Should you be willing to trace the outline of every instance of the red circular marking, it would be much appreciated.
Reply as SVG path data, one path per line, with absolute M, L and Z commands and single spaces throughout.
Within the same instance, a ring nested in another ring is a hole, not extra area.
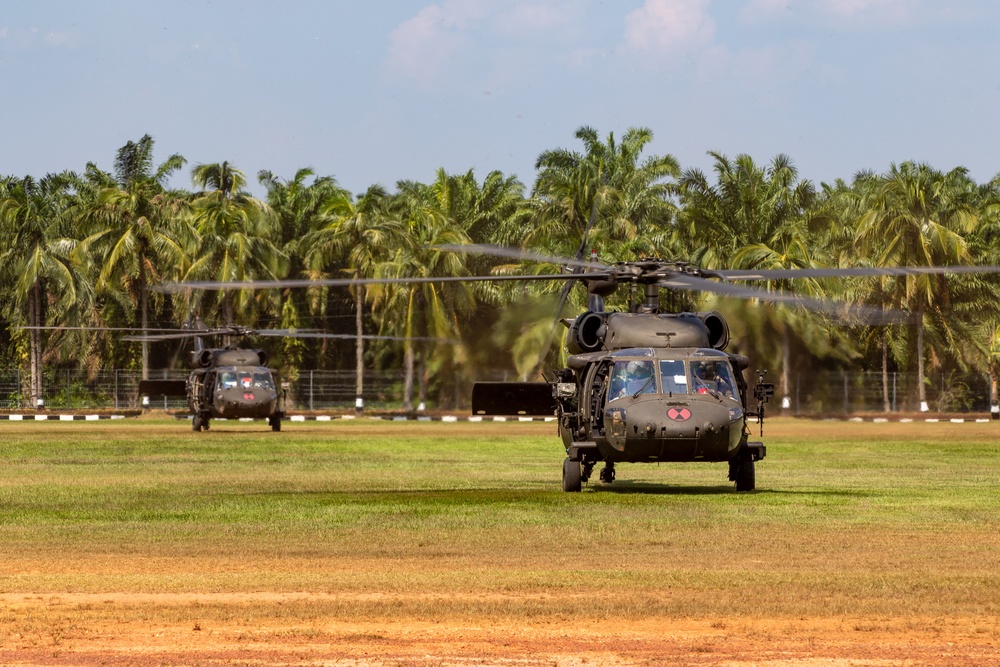
M 672 408 L 668 410 L 667 415 L 669 418 L 675 421 L 685 421 L 691 417 L 691 412 L 686 408 Z

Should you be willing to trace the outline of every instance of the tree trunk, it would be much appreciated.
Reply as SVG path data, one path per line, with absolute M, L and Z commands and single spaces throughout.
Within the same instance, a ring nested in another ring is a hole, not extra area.
M 404 344 L 404 386 L 403 409 L 408 412 L 413 410 L 414 357 L 414 352 L 412 338 L 412 325 L 414 302 L 414 293 L 411 289 L 407 311 L 407 320 L 405 330 L 406 340 Z
M 29 334 L 29 393 L 30 407 L 35 409 L 38 405 L 38 401 L 42 398 L 41 366 L 41 331 L 37 329 L 30 329 Z M 28 301 L 28 322 L 31 327 L 41 327 L 41 289 L 37 283 L 29 290 Z
M 885 413 L 889 413 L 891 409 L 888 381 L 888 343 L 889 329 L 887 325 L 884 329 L 881 343 L 882 351 L 882 380 L 883 408 Z
M 425 356 L 425 352 L 422 351 L 419 358 L 419 373 L 418 396 L 418 409 L 423 411 L 426 407 L 426 399 L 428 380 Z
M 1000 385 L 1000 371 L 995 363 L 989 364 L 990 388 L 990 394 L 991 416 L 994 419 L 1000 419 L 1000 391 L 998 391 L 998 385 Z
M 924 345 L 924 325 L 923 321 L 924 307 L 923 299 L 918 300 L 916 319 L 917 335 L 918 395 L 920 406 L 920 411 L 925 412 L 930 409 L 927 404 L 925 382 Z
M 404 344 L 404 384 L 403 409 L 408 412 L 413 410 L 413 393 L 414 371 L 414 356 L 413 344 L 408 338 Z
M 141 326 L 142 334 L 145 338 L 148 328 L 148 293 L 144 268 L 140 265 L 139 278 L 140 296 Z M 142 356 L 142 380 L 149 380 L 149 342 L 143 339 L 141 352 Z
M 355 315 L 356 333 L 356 401 L 355 410 L 358 415 L 363 414 L 364 409 L 363 398 L 364 356 L 363 321 L 363 302 L 364 288 L 360 284 L 356 286 L 356 311 Z M 355 276 L 360 278 L 359 271 Z
M 781 377 L 782 393 L 781 409 L 788 409 L 791 407 L 790 396 L 790 368 L 791 364 L 790 357 L 790 343 L 786 324 L 786 328 L 782 332 L 782 373 Z

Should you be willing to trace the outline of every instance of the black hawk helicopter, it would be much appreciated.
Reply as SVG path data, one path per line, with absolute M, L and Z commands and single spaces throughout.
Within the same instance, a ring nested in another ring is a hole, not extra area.
M 139 381 L 139 394 L 148 397 L 186 397 L 192 416 L 192 428 L 195 432 L 209 429 L 211 419 L 266 419 L 273 431 L 281 431 L 281 420 L 286 416 L 285 407 L 286 389 L 280 381 L 278 372 L 267 367 L 269 356 L 265 350 L 231 345 L 215 348 L 206 347 L 202 338 L 218 336 L 243 339 L 251 336 L 266 337 L 323 338 L 357 340 L 357 334 L 338 334 L 302 329 L 256 329 L 234 326 L 208 329 L 199 320 L 183 329 L 170 331 L 161 330 L 143 335 L 123 336 L 123 340 L 153 342 L 194 337 L 194 348 L 188 356 L 192 370 L 187 380 L 156 379 Z M 362 335 L 363 340 L 399 340 L 396 336 Z
M 660 288 L 699 292 L 801 306 L 852 323 L 887 324 L 900 321 L 905 314 L 871 307 L 855 306 L 791 293 L 750 288 L 731 281 L 874 276 L 897 276 L 1000 271 L 1000 267 L 955 266 L 951 267 L 821 268 L 758 270 L 704 270 L 683 262 L 654 259 L 602 264 L 593 255 L 590 261 L 547 256 L 517 249 L 492 246 L 462 245 L 437 248 L 561 265 L 564 273 L 441 277 L 254 281 L 241 283 L 209 282 L 178 284 L 160 289 L 254 289 L 372 284 L 491 281 L 563 281 L 565 285 L 557 313 L 564 307 L 569 285 L 581 281 L 588 289 L 588 311 L 566 321 L 567 368 L 558 369 L 546 382 L 478 382 L 473 387 L 472 410 L 478 416 L 555 416 L 566 455 L 561 476 L 564 492 L 579 492 L 598 463 L 605 463 L 599 478 L 606 483 L 614 482 L 616 463 L 699 462 L 728 463 L 728 477 L 739 491 L 755 490 L 755 462 L 766 457 L 764 443 L 751 440 L 750 419 L 757 420 L 762 438 L 766 403 L 774 394 L 774 385 L 764 381 L 766 370 L 755 370 L 756 384 L 751 390 L 743 375 L 751 367 L 748 356 L 727 353 L 730 327 L 720 312 L 660 312 Z M 603 300 L 623 284 L 641 286 L 644 300 L 628 312 L 605 312 Z
M 211 329 L 201 326 L 175 332 L 125 336 L 123 340 L 153 342 L 194 337 L 194 348 L 189 355 L 189 362 L 193 370 L 186 380 L 157 379 L 139 381 L 139 394 L 148 397 L 186 397 L 192 416 L 192 427 L 194 431 L 208 430 L 212 418 L 237 419 L 266 419 L 273 431 L 281 431 L 281 420 L 285 417 L 284 404 L 285 392 L 280 390 L 279 373 L 267 367 L 268 353 L 264 350 L 228 345 L 218 348 L 205 347 L 203 337 L 218 336 L 243 338 L 250 335 L 291 335 L 287 330 L 255 330 L 239 327 L 228 327 Z

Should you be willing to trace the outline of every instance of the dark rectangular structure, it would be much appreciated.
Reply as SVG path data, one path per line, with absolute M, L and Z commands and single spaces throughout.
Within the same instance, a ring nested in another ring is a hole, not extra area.
M 476 415 L 493 416 L 552 416 L 556 413 L 557 403 L 553 395 L 553 385 L 542 382 L 478 382 L 474 384 L 472 395 L 472 412 Z

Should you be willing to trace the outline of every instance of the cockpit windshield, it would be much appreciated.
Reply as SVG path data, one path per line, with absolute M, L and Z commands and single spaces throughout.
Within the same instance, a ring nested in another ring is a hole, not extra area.
M 698 393 L 717 393 L 730 398 L 736 398 L 736 384 L 733 378 L 731 368 L 728 362 L 722 361 L 692 360 L 691 365 L 691 372 L 694 391 Z
M 253 384 L 254 388 L 257 388 L 273 390 L 274 386 L 272 377 L 270 372 L 262 371 L 258 371 L 253 373 Z
M 632 360 L 628 361 L 616 361 L 612 373 L 608 397 L 608 401 L 631 395 L 657 393 L 657 388 L 654 373 L 654 362 L 650 360 Z
M 274 390 L 274 381 L 271 372 L 265 369 L 254 370 L 250 369 L 229 369 L 218 372 L 217 388 L 221 390 L 226 389 L 257 389 Z
M 660 374 L 663 393 L 670 394 L 687 394 L 689 390 L 685 365 L 684 360 L 660 360 Z

